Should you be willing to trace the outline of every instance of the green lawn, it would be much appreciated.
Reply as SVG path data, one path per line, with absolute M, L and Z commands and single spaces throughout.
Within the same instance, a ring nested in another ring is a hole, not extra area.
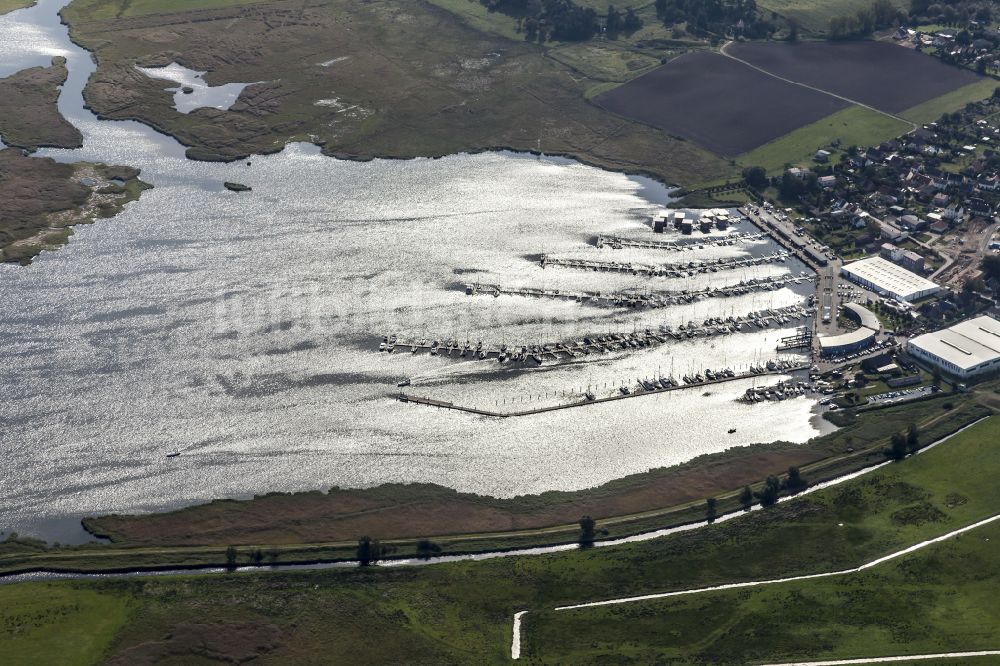
M 812 157 L 818 149 L 828 147 L 834 140 L 839 140 L 842 147 L 853 145 L 875 145 L 905 133 L 911 128 L 908 124 L 862 107 L 854 106 L 793 131 L 775 140 L 737 157 L 737 161 L 744 166 L 763 166 L 771 173 L 781 172 L 786 164 L 808 166 L 813 164 Z M 837 159 L 836 153 L 831 159 Z
M 128 618 L 129 598 L 110 590 L 96 590 L 69 584 L 37 584 L 30 585 L 5 586 L 0 591 L 0 661 L 10 666 L 51 664 L 70 665 L 96 663 L 105 653 L 112 639 Z
M 1000 87 L 1000 81 L 989 78 L 985 78 L 977 82 L 967 85 L 944 95 L 933 99 L 905 111 L 898 115 L 920 124 L 935 121 L 945 114 L 961 109 L 968 103 L 982 100 L 991 96 L 996 88 Z

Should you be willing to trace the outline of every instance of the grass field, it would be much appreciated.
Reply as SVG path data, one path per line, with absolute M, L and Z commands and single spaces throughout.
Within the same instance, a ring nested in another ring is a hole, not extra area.
M 1000 85 L 1000 81 L 987 78 L 968 85 L 904 111 L 899 115 L 919 124 L 935 121 L 945 114 L 962 109 L 968 103 L 982 100 L 991 96 Z
M 524 35 L 517 32 L 515 19 L 499 12 L 491 12 L 477 0 L 426 0 L 431 3 L 454 14 L 471 27 L 477 30 L 501 36 L 515 40 L 524 40 Z
M 81 15 L 86 15 L 89 20 L 102 20 L 143 16 L 153 14 L 166 14 L 179 12 L 214 9 L 263 3 L 267 0 L 118 0 L 114 1 L 100 0 L 74 0 L 74 11 L 79 11 Z
M 839 141 L 843 148 L 853 145 L 875 145 L 905 133 L 911 128 L 907 124 L 863 107 L 853 106 L 793 131 L 775 140 L 737 157 L 737 161 L 743 166 L 762 166 L 772 175 L 784 169 L 786 164 L 806 166 L 813 164 L 812 157 L 819 148 L 828 148 L 833 141 Z M 835 153 L 831 159 L 839 159 Z
M 803 29 L 815 33 L 825 33 L 828 27 L 828 22 L 831 17 L 857 13 L 858 9 L 868 8 L 871 4 L 871 0 L 759 0 L 758 5 L 762 10 L 775 12 L 787 18 L 794 18 L 799 21 Z M 906 0 L 893 0 L 894 4 L 901 8 L 908 8 L 909 4 Z
M 548 51 L 548 56 L 592 79 L 611 82 L 624 82 L 641 74 L 660 64 L 660 59 L 631 50 L 610 42 L 592 42 L 577 44 L 568 44 Z
M 98 662 L 113 637 L 128 619 L 129 603 L 127 597 L 108 590 L 100 591 L 65 585 L 61 586 L 13 586 L 3 590 L 0 608 L 0 643 L 3 647 L 0 660 L 11 666 L 42 664 L 86 665 Z
M 914 652 L 933 644 L 940 650 L 971 649 L 999 636 L 996 619 L 998 607 L 989 595 L 1000 579 L 999 531 L 974 532 L 871 571 L 856 580 L 836 579 L 767 590 L 738 592 L 622 609 L 637 616 L 630 622 L 589 612 L 555 618 L 547 611 L 559 605 L 738 581 L 844 569 L 1000 512 L 1000 458 L 994 449 L 1000 438 L 1000 418 L 993 417 L 932 450 L 847 483 L 722 524 L 648 542 L 552 555 L 441 565 L 420 569 L 381 569 L 180 577 L 0 586 L 0 608 L 12 608 L 23 595 L 60 603 L 79 594 L 118 595 L 128 600 L 128 620 L 109 644 L 107 632 L 97 635 L 122 663 L 135 663 L 142 655 L 170 653 L 177 660 L 205 648 L 230 659 L 256 655 L 258 663 L 317 663 L 316 655 L 363 654 L 373 663 L 487 664 L 507 662 L 513 611 L 527 609 L 524 662 L 588 663 L 611 651 L 647 664 L 653 651 L 672 649 L 677 663 L 734 663 L 733 653 L 771 662 L 845 654 L 880 654 L 905 642 Z M 0 655 L 20 654 L 21 646 L 9 633 L 0 633 Z M 66 654 L 80 663 L 82 647 L 69 646 Z
M 827 659 L 939 653 L 944 645 L 965 651 L 995 650 L 1000 643 L 1000 608 L 993 594 L 1000 582 L 1000 569 L 997 562 L 1000 527 L 995 524 L 899 562 L 890 562 L 880 568 L 842 578 L 794 583 L 737 591 L 713 592 L 697 596 L 590 609 L 530 614 L 525 618 L 526 646 L 534 661 L 544 663 L 655 663 L 693 663 L 692 657 L 718 664 L 769 663 L 777 652 L 784 658 L 813 659 L 820 654 Z M 963 662 L 948 660 L 939 663 L 994 663 L 984 659 Z
M 35 5 L 35 0 L 0 0 L 0 15 L 4 14 L 17 9 L 19 9 Z

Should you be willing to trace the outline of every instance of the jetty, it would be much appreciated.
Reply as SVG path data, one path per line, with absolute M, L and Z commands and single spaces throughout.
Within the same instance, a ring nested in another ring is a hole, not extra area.
M 498 418 L 521 417 L 652 395 L 657 395 L 692 388 L 701 388 L 722 383 L 768 375 L 788 374 L 809 369 L 808 365 L 786 360 L 773 360 L 740 373 L 734 372 L 730 369 L 715 372 L 708 370 L 693 377 L 686 377 L 681 381 L 670 378 L 661 378 L 654 380 L 637 380 L 635 385 L 619 387 L 615 394 L 599 397 L 588 390 L 572 402 L 513 411 L 498 411 L 458 405 L 454 403 L 402 392 L 396 395 L 397 401 L 463 412 L 483 416 Z
M 660 265 L 650 265 L 634 263 L 583 259 L 550 257 L 543 254 L 540 261 L 542 269 L 552 266 L 602 272 L 614 272 L 657 277 L 680 278 L 701 274 L 775 263 L 784 263 L 790 254 L 782 251 L 756 257 L 749 257 L 741 259 L 720 259 L 698 260 Z
M 715 247 L 732 246 L 767 239 L 767 234 L 759 233 L 732 233 L 724 236 L 701 238 L 684 238 L 673 240 L 644 240 L 605 235 L 598 236 L 596 242 L 598 248 L 605 247 L 615 249 L 631 248 L 676 251 L 682 251 L 692 249 L 703 249 L 709 247 Z
M 777 309 L 770 309 L 737 316 L 709 318 L 700 323 L 690 321 L 675 328 L 669 325 L 625 333 L 591 334 L 580 339 L 529 345 L 489 345 L 480 340 L 475 344 L 467 340 L 463 343 L 453 339 L 442 340 L 410 339 L 395 335 L 384 336 L 379 346 L 379 351 L 388 353 L 401 352 L 413 354 L 426 352 L 433 356 L 472 360 L 494 360 L 504 363 L 528 363 L 537 366 L 547 362 L 564 362 L 577 360 L 592 354 L 606 354 L 623 351 L 632 351 L 665 343 L 696 338 L 704 338 L 763 329 L 773 326 L 781 326 L 813 316 L 813 309 L 796 305 Z
M 570 291 L 532 287 L 515 287 L 486 283 L 470 283 L 465 285 L 466 295 L 513 296 L 558 299 L 611 307 L 648 308 L 657 308 L 691 303 L 709 298 L 739 296 L 757 292 L 774 291 L 785 287 L 815 281 L 815 274 L 803 272 L 799 275 L 793 275 L 747 279 L 732 285 L 686 290 L 651 292 L 628 292 Z

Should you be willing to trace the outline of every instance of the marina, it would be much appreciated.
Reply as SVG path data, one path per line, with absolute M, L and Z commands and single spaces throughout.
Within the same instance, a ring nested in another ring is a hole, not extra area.
M 798 275 L 746 279 L 732 285 L 699 289 L 655 292 L 612 292 L 608 293 L 551 289 L 532 287 L 514 287 L 497 284 L 473 283 L 465 285 L 466 295 L 513 296 L 558 299 L 605 306 L 635 308 L 658 308 L 691 303 L 709 298 L 740 296 L 756 292 L 774 291 L 782 288 L 816 280 L 814 274 L 804 272 Z
M 684 278 L 700 274 L 723 271 L 775 263 L 784 263 L 790 255 L 786 252 L 780 251 L 757 257 L 750 257 L 742 259 L 718 259 L 696 260 L 679 263 L 659 265 L 650 265 L 627 262 L 622 262 L 542 256 L 540 261 L 542 269 L 551 266 L 602 272 L 614 272 L 653 277 Z
M 0 16 L 0 67 L 23 69 L 66 56 L 69 73 L 58 107 L 85 137 L 79 150 L 40 149 L 36 155 L 64 162 L 87 161 L 141 167 L 143 180 L 155 186 L 112 221 L 78 227 L 69 246 L 41 254 L 28 270 L 0 266 L 6 312 L 0 323 L 7 470 L 1 507 L 12 530 L 62 541 L 72 537 L 52 526 L 64 519 L 77 530 L 80 515 L 177 507 L 214 498 L 331 487 L 366 487 L 386 482 L 443 484 L 461 491 L 501 497 L 587 487 L 756 441 L 804 442 L 828 428 L 805 399 L 782 402 L 775 419 L 745 418 L 752 407 L 733 401 L 746 386 L 722 383 L 706 398 L 703 390 L 670 392 L 670 410 L 656 400 L 618 401 L 613 409 L 550 412 L 541 428 L 531 419 L 465 419 L 413 410 L 393 399 L 400 389 L 460 405 L 492 406 L 497 395 L 526 396 L 647 375 L 648 368 L 743 368 L 767 358 L 797 324 L 743 325 L 739 336 L 723 323 L 701 330 L 706 320 L 804 304 L 803 264 L 794 259 L 757 269 L 689 271 L 689 278 L 654 286 L 644 274 L 541 269 L 539 255 L 621 260 L 658 265 L 692 259 L 744 258 L 781 249 L 769 237 L 734 247 L 714 245 L 728 230 L 650 229 L 650 221 L 672 198 L 660 184 L 545 156 L 490 152 L 429 160 L 353 162 L 327 157 L 315 146 L 291 143 L 280 152 L 226 164 L 187 160 L 184 146 L 138 122 L 100 120 L 84 107 L 81 91 L 97 67 L 90 54 L 72 43 L 58 15 L 62 0 L 41 0 L 35 7 Z M 662 308 L 615 306 L 619 312 L 545 298 L 470 298 L 457 290 L 476 282 L 567 290 L 577 294 L 669 293 Z M 478 340 L 497 351 L 505 342 L 544 352 L 545 340 L 565 341 L 566 352 L 542 355 L 541 372 L 529 353 L 523 363 L 468 363 Z M 383 332 L 418 341 L 439 336 L 439 352 L 375 353 Z M 594 249 L 598 236 L 681 243 L 684 253 L 637 247 Z M 738 433 L 719 439 L 718 423 L 739 424 Z M 225 182 L 246 184 L 252 191 L 230 197 Z M 463 359 L 464 344 L 441 349 L 444 338 L 473 341 Z M 589 333 L 611 330 L 620 338 L 602 343 Z M 724 294 L 736 296 L 725 303 L 699 300 Z M 209 431 L 202 424 L 207 411 L 215 415 Z M 639 442 L 634 432 L 662 434 Z M 738 231 L 759 232 L 744 219 Z
M 649 379 L 640 379 L 633 385 L 621 385 L 615 394 L 600 397 L 588 388 L 584 393 L 576 395 L 577 399 L 572 402 L 513 411 L 498 411 L 459 405 L 451 402 L 400 392 L 397 396 L 397 401 L 497 418 L 507 418 L 528 416 L 651 395 L 655 395 L 697 387 L 703 387 L 762 376 L 780 374 L 788 374 L 809 369 L 809 365 L 787 360 L 771 360 L 765 364 L 752 366 L 746 371 L 738 373 L 729 368 L 719 371 L 707 370 L 692 376 L 686 375 L 679 380 L 672 377 Z
M 764 310 L 736 316 L 709 318 L 699 324 L 692 321 L 675 327 L 667 325 L 632 332 L 595 334 L 575 340 L 528 345 L 490 345 L 480 340 L 475 344 L 468 340 L 461 342 L 452 338 L 443 340 L 411 339 L 396 335 L 385 335 L 379 345 L 379 351 L 387 353 L 400 352 L 414 354 L 423 351 L 435 356 L 517 363 L 533 362 L 537 366 L 547 361 L 560 362 L 573 361 L 592 354 L 607 354 L 624 351 L 629 352 L 673 341 L 701 338 L 765 329 L 772 326 L 782 326 L 810 317 L 813 313 L 812 309 L 802 306 L 789 306 L 784 308 Z

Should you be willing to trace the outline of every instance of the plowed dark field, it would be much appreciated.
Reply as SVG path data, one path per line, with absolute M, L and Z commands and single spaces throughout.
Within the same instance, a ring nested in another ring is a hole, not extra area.
M 669 63 L 597 97 L 595 102 L 606 109 L 628 118 L 638 120 L 694 142 L 718 154 L 732 156 L 743 153 L 844 108 L 850 104 L 825 94 L 787 83 L 717 53 L 695 52 L 680 57 Z
M 977 81 L 980 77 L 971 71 L 946 64 L 928 55 L 885 42 L 858 41 L 841 43 L 815 42 L 792 45 L 772 43 L 734 43 L 727 48 L 728 53 L 780 77 L 836 93 L 890 113 L 898 113 L 963 86 Z

